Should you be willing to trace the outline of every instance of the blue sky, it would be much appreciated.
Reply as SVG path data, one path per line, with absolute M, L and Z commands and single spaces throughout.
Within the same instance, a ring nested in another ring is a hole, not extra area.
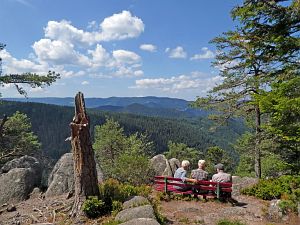
M 171 0 L 32 0 L 0 0 L 0 42 L 7 44 L 4 51 L 0 52 L 3 62 L 3 73 L 11 73 L 34 72 L 42 74 L 49 70 L 53 70 L 61 74 L 61 79 L 51 86 L 44 89 L 35 89 L 27 88 L 29 97 L 44 97 L 48 96 L 59 97 L 74 96 L 77 91 L 82 91 L 86 97 L 136 96 L 164 96 L 195 100 L 197 96 L 204 96 L 208 90 L 221 80 L 217 69 L 210 66 L 215 54 L 215 47 L 208 42 L 213 38 L 230 29 L 234 29 L 234 23 L 230 17 L 230 10 L 242 1 L 234 0 L 230 1 L 214 0 L 191 0 L 187 1 Z M 0 91 L 3 97 L 20 97 L 11 85 L 5 85 Z

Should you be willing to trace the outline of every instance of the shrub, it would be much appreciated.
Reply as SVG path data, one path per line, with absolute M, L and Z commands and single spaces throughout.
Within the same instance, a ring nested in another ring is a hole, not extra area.
M 153 178 L 155 174 L 154 170 L 151 165 L 148 157 L 140 153 L 136 152 L 130 152 L 132 153 L 127 153 L 121 154 L 117 160 L 116 161 L 117 166 L 115 167 L 113 171 L 116 176 L 115 177 L 120 181 L 125 183 L 129 183 L 133 185 L 138 186 L 144 184 L 149 184 Z
M 122 210 L 123 206 L 122 207 L 122 202 L 118 201 L 113 201 L 112 204 L 112 214 L 115 215 Z
M 128 184 L 123 184 L 116 180 L 112 179 L 108 179 L 103 183 L 99 186 L 100 194 L 100 199 L 105 203 L 104 210 L 108 213 L 116 210 L 117 209 L 113 207 L 120 207 L 115 204 L 119 204 L 113 201 L 116 201 L 121 203 L 123 202 L 131 196 L 139 195 L 141 196 L 148 197 L 151 191 L 152 190 L 150 186 L 143 185 L 135 187 L 135 186 Z
M 282 176 L 276 179 L 262 180 L 257 184 L 252 187 L 241 190 L 243 194 L 251 195 L 265 200 L 280 199 L 282 200 L 279 205 L 285 214 L 291 211 L 297 212 L 297 205 L 300 201 L 300 176 L 296 176 L 286 175 L 287 176 Z
M 101 200 L 94 196 L 90 196 L 83 204 L 82 208 L 83 212 L 88 216 L 86 217 L 92 218 L 96 218 L 104 214 L 106 212 L 103 209 L 105 203 Z
M 280 178 L 268 179 L 269 180 L 264 179 L 260 180 L 258 184 L 257 184 L 252 187 L 241 190 L 243 194 L 255 196 L 262 199 L 266 200 L 279 199 L 284 193 L 287 194 L 293 194 L 298 195 L 300 186 L 300 176 L 292 176 L 289 175 L 285 176 L 281 176 Z
M 246 224 L 239 221 L 235 220 L 236 221 L 232 221 L 227 219 L 223 219 L 219 221 L 218 221 L 217 225 L 244 225 Z

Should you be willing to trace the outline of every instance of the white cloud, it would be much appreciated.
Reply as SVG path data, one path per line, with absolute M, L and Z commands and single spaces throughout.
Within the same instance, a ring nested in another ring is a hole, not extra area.
M 140 44 L 140 49 L 145 51 L 154 52 L 158 49 L 157 48 L 155 45 L 149 44 L 142 44 L 141 46 Z
M 102 45 L 97 44 L 95 50 L 88 50 L 88 52 L 91 56 L 92 54 L 92 66 L 95 67 L 107 66 L 108 65 L 110 60 L 110 56 L 108 52 L 104 49 Z
M 153 78 L 151 79 L 149 78 L 137 80 L 135 82 L 135 86 L 134 86 L 130 88 L 141 89 L 155 89 L 167 92 L 176 93 L 180 91 L 188 90 L 193 89 L 199 89 L 199 92 L 205 93 L 208 91 L 218 83 L 222 82 L 222 78 L 219 76 L 209 76 L 202 73 L 196 72 L 194 72 L 189 75 L 185 75 L 173 76 L 170 78 Z
M 144 25 L 143 21 L 139 18 L 131 15 L 132 14 L 128 11 L 122 11 L 122 13 L 112 15 L 111 17 L 105 18 L 103 22 L 100 25 L 102 31 L 99 35 L 97 39 L 105 41 L 116 40 L 121 40 L 129 38 L 134 38 L 139 36 L 144 30 Z
M 30 87 L 29 92 L 33 93 L 37 93 L 46 92 L 46 90 L 41 87 L 34 87 L 36 88 L 31 88 Z
M 179 46 L 177 46 L 177 47 L 173 49 L 167 48 L 166 48 L 165 52 L 169 53 L 169 57 L 172 58 L 185 58 L 187 57 L 187 53 L 184 51 L 183 47 Z
M 96 21 L 92 21 L 88 22 L 88 24 L 87 29 L 94 30 L 94 31 L 98 29 L 98 25 Z
M 89 59 L 85 56 L 74 50 L 74 46 L 68 42 L 64 42 L 59 40 L 41 39 L 33 44 L 33 48 L 40 62 L 50 62 L 56 65 L 77 65 L 77 64 L 85 66 L 89 66 Z
M 141 57 L 135 53 L 130 51 L 124 50 L 117 50 L 113 51 L 113 56 L 117 63 L 122 64 L 135 64 L 140 62 L 141 61 Z
M 135 68 L 133 67 L 128 67 L 122 66 L 118 68 L 112 75 L 112 76 L 117 77 L 139 77 L 143 75 L 144 74 L 142 70 L 135 70 Z
M 214 52 L 213 52 L 206 47 L 204 47 L 201 49 L 202 53 L 198 54 L 196 54 L 192 57 L 189 59 L 194 60 L 209 59 L 214 58 L 215 56 Z
M 33 5 L 27 1 L 25 0 L 14 0 L 17 2 L 28 7 L 34 8 L 33 7 Z
M 18 73 L 27 72 L 46 73 L 50 70 L 60 73 L 62 78 L 69 78 L 77 76 L 82 76 L 95 74 L 95 76 L 104 78 L 117 76 L 118 77 L 135 77 L 142 76 L 143 72 L 141 69 L 142 61 L 140 56 L 134 52 L 121 49 L 117 49 L 112 52 L 108 52 L 99 42 L 101 41 L 118 40 L 137 37 L 144 31 L 144 25 L 142 20 L 134 16 L 128 11 L 124 11 L 104 19 L 100 25 L 95 21 L 90 22 L 88 26 L 89 31 L 77 28 L 68 21 L 49 21 L 47 25 L 44 29 L 45 33 L 45 37 L 33 43 L 32 47 L 33 52 L 29 54 L 28 59 L 17 59 L 13 57 L 5 50 L 1 51 L 0 55 L 3 59 L 4 63 L 3 65 L 4 73 Z
M 7 90 L 8 89 L 15 88 L 14 84 L 1 84 L 1 89 Z
M 3 60 L 3 73 L 6 74 L 16 74 L 28 72 L 42 73 L 48 71 L 48 65 L 45 63 L 37 63 L 33 61 L 27 59 L 23 59 L 19 60 L 15 58 L 6 50 L 2 50 L 1 52 L 0 50 L 0 56 Z
M 80 84 L 84 85 L 88 85 L 90 83 L 88 81 L 84 81 Z
M 65 41 L 73 43 L 78 43 L 91 45 L 102 41 L 123 40 L 125 39 L 138 37 L 144 30 L 144 25 L 143 21 L 139 18 L 134 16 L 128 11 L 122 11 L 121 13 L 115 14 L 111 16 L 104 19 L 100 26 L 98 31 L 89 32 L 75 27 L 69 21 L 63 20 L 59 22 L 55 21 L 49 21 L 45 29 L 45 37 L 52 39 Z M 92 21 L 88 27 L 93 29 L 96 23 L 96 22 Z

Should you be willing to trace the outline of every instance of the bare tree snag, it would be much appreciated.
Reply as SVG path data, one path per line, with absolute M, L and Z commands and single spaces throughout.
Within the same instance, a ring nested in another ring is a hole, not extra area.
M 75 115 L 72 122 L 70 123 L 71 131 L 71 142 L 73 154 L 74 164 L 75 188 L 75 198 L 73 206 L 71 213 L 71 217 L 75 217 L 82 214 L 81 208 L 83 203 L 87 198 L 89 196 L 99 196 L 99 192 L 97 175 L 96 166 L 89 129 L 89 118 L 86 112 L 84 98 L 82 93 L 78 92 L 75 98 Z
M 5 115 L 4 113 L 3 118 L 0 123 L 0 137 L 2 137 L 3 133 L 4 126 L 7 120 L 8 120 L 7 115 Z

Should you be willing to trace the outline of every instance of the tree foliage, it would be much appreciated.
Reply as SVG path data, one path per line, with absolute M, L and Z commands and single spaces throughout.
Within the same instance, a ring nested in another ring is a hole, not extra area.
M 40 87 L 49 86 L 58 79 L 60 78 L 60 75 L 53 71 L 47 71 L 49 72 L 45 75 L 40 75 L 36 73 L 26 72 L 27 73 L 17 74 L 6 74 L 2 75 L 0 72 L 0 86 L 2 86 L 6 84 L 13 84 L 21 95 L 23 95 L 27 96 L 27 93 L 25 89 L 20 85 L 24 84 L 28 85 L 32 88 Z M 1 43 L 0 44 L 0 51 L 4 49 L 5 45 Z M 1 57 L 0 59 L 0 63 L 2 61 Z M 1 92 L 0 95 L 1 97 Z
M 216 172 L 215 171 L 214 166 L 219 163 L 222 163 L 224 166 L 226 171 L 231 172 L 233 171 L 234 167 L 235 166 L 233 161 L 226 151 L 217 146 L 215 146 L 207 149 L 207 151 L 205 155 L 205 158 L 207 166 L 207 171 L 212 174 Z
M 135 133 L 129 136 L 126 136 L 122 127 L 114 119 L 108 118 L 104 124 L 100 126 L 95 126 L 95 140 L 94 147 L 99 164 L 102 169 L 106 179 L 113 178 L 123 182 L 127 182 L 135 185 L 139 185 L 144 183 L 148 183 L 153 175 L 153 171 L 150 164 L 149 157 L 149 153 L 152 152 L 152 143 L 148 141 L 146 136 Z
M 24 155 L 28 155 L 40 149 L 41 145 L 38 140 L 37 136 L 31 131 L 31 124 L 29 119 L 26 115 L 21 113 L 17 111 L 15 114 L 7 118 L 7 121 L 3 124 L 3 129 L 0 136 L 0 165 L 16 157 L 19 157 Z
M 175 158 L 179 160 L 180 162 L 184 160 L 189 160 L 191 164 L 191 168 L 197 168 L 198 160 L 202 158 L 203 158 L 203 152 L 202 152 L 198 149 L 190 147 L 183 143 L 175 143 L 171 141 L 169 141 L 168 144 L 168 150 L 165 154 L 167 159 Z
M 212 89 L 209 95 L 204 98 L 198 98 L 194 105 L 199 107 L 203 107 L 213 108 L 222 113 L 212 116 L 213 119 L 227 119 L 233 116 L 244 116 L 253 121 L 255 134 L 254 152 L 255 158 L 255 168 L 256 176 L 261 177 L 261 154 L 260 143 L 262 139 L 262 133 L 263 113 L 261 109 L 260 99 L 268 93 L 274 82 L 282 81 L 284 82 L 299 74 L 300 46 L 299 35 L 300 27 L 299 0 L 292 1 L 289 5 L 283 4 L 284 0 L 273 1 L 261 0 L 244 0 L 243 4 L 232 9 L 232 18 L 239 24 L 234 31 L 229 31 L 211 41 L 217 46 L 217 54 L 216 59 L 213 65 L 219 68 L 221 77 L 223 77 L 223 81 Z

